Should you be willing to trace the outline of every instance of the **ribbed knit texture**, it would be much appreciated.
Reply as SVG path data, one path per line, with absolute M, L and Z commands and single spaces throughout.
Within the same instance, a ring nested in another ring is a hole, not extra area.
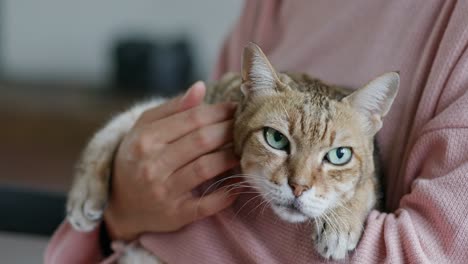
M 368 218 L 366 229 L 356 251 L 342 262 L 359 263 L 468 263 L 468 1 L 440 0 L 392 0 L 314 1 L 306 0 L 284 1 L 250 1 L 246 2 L 241 18 L 229 36 L 221 53 L 215 78 L 228 71 L 239 71 L 243 46 L 249 41 L 259 43 L 277 70 L 304 71 L 327 82 L 353 87 L 361 86 L 374 77 L 388 71 L 399 70 L 401 74 L 400 91 L 378 137 L 382 157 L 386 198 L 385 213 L 373 211 Z M 269 208 L 264 208 L 258 199 L 249 200 L 252 196 L 243 196 L 234 206 L 213 217 L 195 223 L 175 233 L 143 235 L 140 243 L 170 263 L 333 263 L 320 258 L 314 251 L 310 237 L 311 226 L 288 224 L 278 219 Z M 65 223 L 60 227 L 48 248 L 46 263 L 75 263 L 79 256 L 91 260 L 99 257 L 92 248 L 97 245 L 97 237 L 94 233 L 84 236 L 75 232 Z

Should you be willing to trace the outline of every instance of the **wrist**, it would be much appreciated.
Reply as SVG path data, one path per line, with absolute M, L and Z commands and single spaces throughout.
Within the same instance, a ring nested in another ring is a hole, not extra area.
M 121 219 L 113 215 L 111 210 L 107 210 L 104 214 L 104 223 L 106 223 L 102 226 L 105 227 L 110 239 L 113 241 L 116 240 L 124 241 L 126 242 L 134 240 L 137 236 L 137 233 L 130 230 L 129 230 L 125 224 L 121 223 Z
M 118 240 L 123 241 L 130 241 L 135 239 L 137 235 L 132 235 L 135 233 L 130 232 L 127 227 L 123 218 L 118 212 L 118 207 L 116 210 L 116 204 L 113 198 L 111 192 L 108 203 L 108 206 L 104 212 L 103 223 L 109 237 L 112 241 Z M 113 175 L 114 176 L 116 168 L 116 157 L 118 150 L 120 147 L 120 142 L 112 161 L 111 172 L 111 176 L 109 182 L 111 189 L 115 189 L 113 185 L 115 184 Z

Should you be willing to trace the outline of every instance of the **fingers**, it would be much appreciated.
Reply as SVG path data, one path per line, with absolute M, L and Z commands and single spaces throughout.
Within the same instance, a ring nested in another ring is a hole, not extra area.
M 201 81 L 198 81 L 192 85 L 181 99 L 181 102 L 180 102 L 178 111 L 181 112 L 199 105 L 202 103 L 206 93 L 206 88 L 205 84 Z
M 235 104 L 229 103 L 224 104 L 210 105 L 202 105 L 183 112 L 178 113 L 154 122 L 151 126 L 154 131 L 158 131 L 160 133 L 152 133 L 158 137 L 154 139 L 163 142 L 170 142 L 177 139 L 198 128 L 230 119 L 233 115 L 235 110 Z
M 198 81 L 189 88 L 184 95 L 176 97 L 172 99 L 157 107 L 148 110 L 143 113 L 136 123 L 136 126 L 152 122 L 166 117 L 176 113 L 181 112 L 199 105 L 202 103 L 206 92 L 206 88 L 204 82 Z
M 183 218 L 190 222 L 204 218 L 215 214 L 224 209 L 228 207 L 237 199 L 238 195 L 229 193 L 224 189 L 219 189 L 219 190 L 203 197 L 187 200 L 182 204 L 181 211 L 183 215 Z
M 186 192 L 189 192 L 197 186 L 206 181 L 228 170 L 233 168 L 239 164 L 239 160 L 234 154 L 232 149 L 225 149 L 202 156 L 176 172 L 168 178 L 167 182 L 168 188 L 172 189 L 174 194 L 179 195 Z
M 216 149 L 221 147 L 232 140 L 233 126 L 233 121 L 225 121 L 225 122 L 209 125 L 194 131 L 184 136 L 172 144 L 158 160 L 157 166 L 163 171 L 173 172 L 184 165 L 194 160 L 200 156 L 215 150 Z

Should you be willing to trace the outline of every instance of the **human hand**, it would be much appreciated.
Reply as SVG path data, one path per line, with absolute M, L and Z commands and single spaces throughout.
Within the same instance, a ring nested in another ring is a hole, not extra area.
M 215 214 L 233 203 L 236 196 L 222 189 L 201 197 L 194 197 L 192 190 L 202 183 L 236 166 L 238 161 L 231 148 L 219 149 L 232 140 L 232 117 L 236 106 L 229 103 L 213 105 L 201 105 L 206 89 L 202 82 L 197 82 L 182 97 L 178 97 L 143 113 L 132 129 L 123 140 L 115 157 L 110 199 L 104 217 L 109 234 L 113 239 L 132 240 L 144 231 L 161 232 L 174 231 L 196 220 Z

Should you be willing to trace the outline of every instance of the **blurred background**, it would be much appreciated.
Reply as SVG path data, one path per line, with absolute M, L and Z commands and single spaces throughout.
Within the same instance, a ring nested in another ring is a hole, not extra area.
M 85 143 L 98 128 L 116 112 L 123 110 L 134 102 L 153 95 L 170 96 L 182 92 L 194 80 L 209 78 L 223 40 L 236 20 L 242 8 L 242 1 L 205 0 L 201 1 L 164 0 L 88 0 L 74 1 L 52 0 L 0 0 L 0 222 L 0 249 L 1 263 L 41 263 L 43 251 L 52 232 L 63 218 L 65 193 L 71 185 L 73 165 Z

